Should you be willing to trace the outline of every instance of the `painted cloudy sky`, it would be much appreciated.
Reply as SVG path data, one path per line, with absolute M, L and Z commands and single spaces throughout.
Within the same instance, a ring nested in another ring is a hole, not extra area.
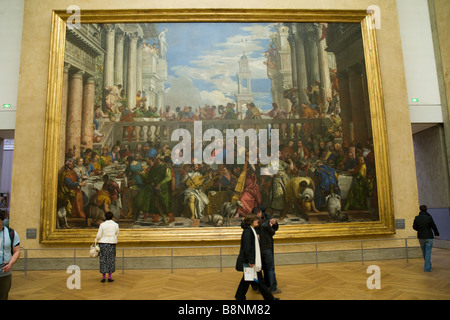
M 194 109 L 198 106 L 224 104 L 235 100 L 234 96 L 237 92 L 237 81 L 238 63 L 241 57 L 245 53 L 249 60 L 252 77 L 252 91 L 254 95 L 255 104 L 262 109 L 270 110 L 272 101 L 270 89 L 271 83 L 267 76 L 264 53 L 268 48 L 270 37 L 274 31 L 274 24 L 262 23 L 170 23 L 157 25 L 159 32 L 167 28 L 166 39 L 168 46 L 166 57 L 168 65 L 168 80 L 166 84 L 166 94 L 165 103 L 173 107 L 191 105 Z

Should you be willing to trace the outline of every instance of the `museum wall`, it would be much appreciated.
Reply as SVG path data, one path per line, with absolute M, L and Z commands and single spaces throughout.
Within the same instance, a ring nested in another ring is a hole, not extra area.
M 411 228 L 414 217 L 418 210 L 418 197 L 411 128 L 404 72 L 403 61 L 396 2 L 392 0 L 347 0 L 343 1 L 329 0 L 314 2 L 305 0 L 285 1 L 263 1 L 249 0 L 245 2 L 234 0 L 198 1 L 182 1 L 170 0 L 162 2 L 139 0 L 128 2 L 115 0 L 107 1 L 78 0 L 76 4 L 82 9 L 200 8 L 284 8 L 319 9 L 353 9 L 364 10 L 371 5 L 377 5 L 381 10 L 382 26 L 377 32 L 377 36 L 386 118 L 386 125 L 391 174 L 392 191 L 395 219 L 405 219 L 405 229 L 398 229 L 394 235 L 367 236 L 358 238 L 415 238 L 415 233 Z M 41 186 L 43 161 L 45 121 L 52 10 L 65 9 L 74 3 L 72 1 L 52 0 L 27 0 L 25 4 L 23 27 L 20 73 L 15 139 L 14 162 L 12 179 L 11 224 L 21 235 L 21 245 L 27 249 L 53 247 L 56 245 L 40 244 L 38 239 L 26 239 L 26 230 L 35 228 L 39 236 L 41 218 L 41 199 L 44 188 L 55 186 Z M 321 239 L 307 239 L 303 241 L 321 241 Z M 343 239 L 355 239 L 353 236 Z
M 444 177 L 448 177 L 448 174 L 446 161 L 444 131 L 442 125 L 437 125 L 433 127 L 414 134 L 413 138 L 414 144 L 416 164 L 418 192 L 420 204 L 424 204 L 431 208 L 449 208 L 449 181 Z
M 436 60 L 439 82 L 439 87 L 441 99 L 443 120 L 445 141 L 445 149 L 447 152 L 447 165 L 450 169 L 450 114 L 449 110 L 450 102 L 450 38 L 444 33 L 450 27 L 450 23 L 448 19 L 450 12 L 450 2 L 443 0 L 430 0 L 429 2 L 431 19 L 432 19 L 432 26 L 434 41 L 434 47 L 436 55 Z
M 441 168 L 437 180 L 433 173 L 427 176 L 423 173 L 419 173 L 419 169 L 418 160 L 416 159 L 418 178 L 419 199 L 421 203 L 431 203 L 432 207 L 429 211 L 433 217 L 439 229 L 441 240 L 450 240 L 450 188 L 449 184 L 450 178 L 450 115 L 449 111 L 450 101 L 450 38 L 444 34 L 450 26 L 448 19 L 450 12 L 450 2 L 445 0 L 428 0 L 432 28 L 435 56 L 439 85 L 443 124 L 436 128 L 425 131 L 423 137 L 422 132 L 413 136 L 415 148 L 420 144 L 423 149 L 428 152 L 427 159 L 422 158 L 420 162 L 420 166 L 433 166 L 430 164 L 424 164 L 432 158 L 441 163 L 436 167 Z M 441 183 L 435 190 L 435 194 L 440 197 L 434 202 L 428 202 L 437 196 L 430 194 L 428 187 L 433 185 L 439 185 L 434 181 L 444 181 L 444 187 Z M 433 147 L 432 149 L 425 147 L 425 143 L 430 143 L 432 137 L 428 137 L 429 134 L 436 135 L 436 140 L 432 143 Z M 419 182 L 426 182 L 422 187 Z M 428 168 L 425 173 L 430 173 Z

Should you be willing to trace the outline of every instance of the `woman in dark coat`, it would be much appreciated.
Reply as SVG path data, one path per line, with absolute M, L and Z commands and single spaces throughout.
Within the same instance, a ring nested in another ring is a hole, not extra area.
M 249 267 L 255 267 L 257 272 L 257 284 L 259 289 L 265 300 L 274 300 L 274 296 L 270 292 L 266 286 L 265 286 L 261 270 L 262 265 L 259 244 L 259 239 L 255 230 L 258 225 L 258 220 L 256 215 L 252 214 L 245 217 L 244 221 L 242 225 L 243 231 L 241 238 L 241 243 L 240 252 L 236 264 L 236 270 L 243 272 L 244 270 L 244 264 L 248 264 Z M 246 300 L 246 295 L 251 281 L 246 281 L 243 275 L 236 292 L 235 297 L 238 300 Z

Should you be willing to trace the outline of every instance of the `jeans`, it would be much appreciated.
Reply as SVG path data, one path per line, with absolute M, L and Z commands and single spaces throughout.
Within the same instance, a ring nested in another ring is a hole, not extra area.
M 269 287 L 272 292 L 276 290 L 277 288 L 277 283 L 275 273 L 274 261 L 274 257 L 273 250 L 271 249 L 264 249 L 262 250 L 261 251 L 261 256 L 264 274 L 265 284 L 266 282 L 267 287 Z
M 429 272 L 432 270 L 431 259 L 431 253 L 433 245 L 433 239 L 419 239 L 419 241 L 422 251 L 424 259 L 424 270 L 425 272 Z

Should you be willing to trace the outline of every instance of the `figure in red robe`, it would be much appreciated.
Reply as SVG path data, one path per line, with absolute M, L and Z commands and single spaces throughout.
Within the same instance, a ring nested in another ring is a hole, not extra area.
M 258 206 L 261 202 L 261 192 L 258 184 L 257 183 L 257 178 L 255 174 L 251 173 L 246 176 L 245 184 L 244 189 L 239 199 L 243 206 L 239 206 L 236 213 L 241 216 L 245 216 L 251 213 L 253 208 Z

